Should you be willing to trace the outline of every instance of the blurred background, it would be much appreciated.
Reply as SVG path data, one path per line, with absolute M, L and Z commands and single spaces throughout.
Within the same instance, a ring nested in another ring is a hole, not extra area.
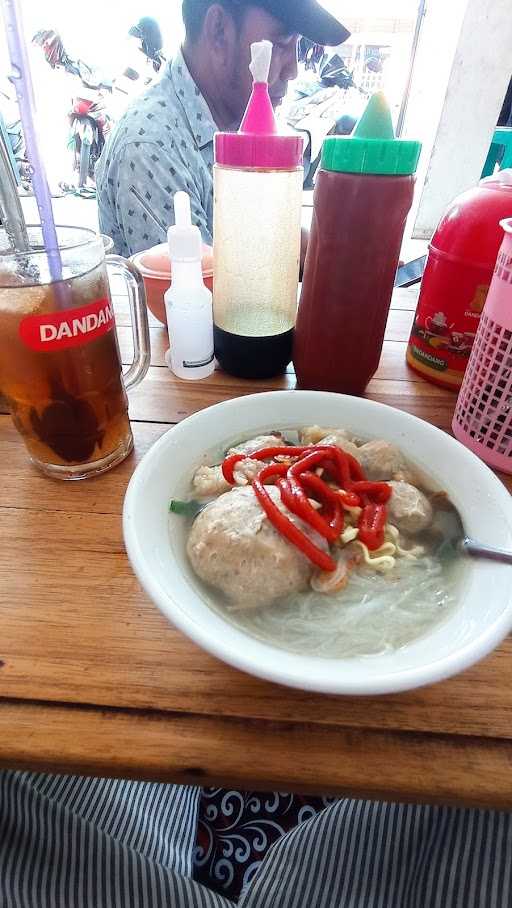
M 30 40 L 41 30 L 57 32 L 68 57 L 74 61 L 81 60 L 114 84 L 114 91 L 104 93 L 105 108 L 111 120 L 117 120 L 127 105 L 138 92 L 144 90 L 151 72 L 143 60 L 139 44 L 128 32 L 143 16 L 153 17 L 161 28 L 163 42 L 163 56 L 171 58 L 183 38 L 180 0 L 126 0 L 121 4 L 95 0 L 79 3 L 66 0 L 21 0 L 27 36 Z M 358 116 L 369 92 L 382 88 L 386 90 L 397 118 L 406 83 L 412 40 L 417 19 L 418 3 L 414 0 L 326 0 L 325 5 L 340 16 L 352 32 L 351 40 L 340 48 L 328 50 L 328 57 L 339 54 L 356 87 L 340 98 L 338 90 L 335 106 L 331 103 L 332 115 Z M 72 180 L 71 158 L 68 149 L 69 129 L 68 114 L 74 97 L 78 91 L 77 78 L 60 67 L 52 69 L 46 61 L 42 47 L 31 45 L 30 54 L 34 73 L 43 147 L 53 190 L 61 181 Z M 16 115 L 12 105 L 12 90 L 9 85 L 3 30 L 0 29 L 0 107 L 6 121 Z M 319 75 L 301 65 L 300 81 L 312 82 Z M 139 78 L 130 85 L 123 77 L 125 70 L 139 71 Z M 291 85 L 289 104 L 293 101 L 295 91 Z
M 395 0 L 322 0 L 323 4 L 341 19 L 352 33 L 349 41 L 337 48 L 322 49 L 301 41 L 300 70 L 280 113 L 287 126 L 305 132 L 309 140 L 309 163 L 317 163 L 322 141 L 328 130 L 349 133 L 372 92 L 382 88 L 388 97 L 399 136 L 422 140 L 423 148 L 410 229 L 418 237 L 429 239 L 446 204 L 460 191 L 478 182 L 497 124 L 512 126 L 511 60 L 512 26 L 509 0 Z M 21 0 L 28 40 L 43 31 L 38 44 L 30 43 L 30 56 L 36 89 L 40 139 L 53 194 L 74 191 L 80 183 L 71 112 L 79 97 L 91 98 L 101 106 L 106 135 L 130 102 L 164 71 L 165 61 L 173 56 L 183 37 L 180 0 L 123 0 L 123 4 L 94 0 Z M 4 31 L 0 27 L 0 123 L 14 124 L 18 116 L 8 70 Z M 158 66 L 141 50 L 141 40 L 129 33 L 142 16 L 156 19 L 163 39 Z M 82 194 L 94 198 L 93 161 Z M 55 52 L 71 64 L 52 67 L 48 61 Z M 83 71 L 91 73 L 92 89 L 84 86 Z M 314 186 L 314 165 L 309 187 Z

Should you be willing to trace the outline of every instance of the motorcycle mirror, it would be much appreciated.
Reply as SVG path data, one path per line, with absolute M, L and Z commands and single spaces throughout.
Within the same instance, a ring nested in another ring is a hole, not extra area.
M 124 77 L 131 81 L 137 81 L 140 77 L 139 73 L 134 70 L 133 68 L 129 67 L 127 67 L 123 74 Z

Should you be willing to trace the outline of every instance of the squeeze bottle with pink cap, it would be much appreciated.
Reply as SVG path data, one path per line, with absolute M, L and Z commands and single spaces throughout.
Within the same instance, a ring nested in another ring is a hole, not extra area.
M 302 165 L 303 141 L 294 135 L 279 135 L 268 89 L 268 78 L 272 54 L 272 43 L 264 41 L 252 45 L 251 71 L 254 82 L 252 95 L 238 133 L 219 133 L 215 135 L 214 206 L 214 328 L 215 354 L 221 367 L 233 375 L 246 378 L 267 378 L 284 372 L 291 360 L 293 332 L 296 318 L 299 269 L 303 169 Z

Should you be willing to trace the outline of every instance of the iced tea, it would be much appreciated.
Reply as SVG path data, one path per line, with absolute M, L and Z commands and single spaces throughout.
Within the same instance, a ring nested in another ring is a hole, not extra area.
M 14 420 L 33 459 L 41 465 L 73 467 L 127 454 L 133 443 L 127 412 L 127 399 L 122 379 L 117 339 L 107 278 L 103 264 L 86 274 L 58 284 L 28 286 L 0 287 L 0 390 L 6 398 Z M 59 300 L 66 298 L 66 308 L 61 310 Z

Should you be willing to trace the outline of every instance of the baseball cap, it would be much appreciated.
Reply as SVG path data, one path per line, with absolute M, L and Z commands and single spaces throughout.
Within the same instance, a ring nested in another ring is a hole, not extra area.
M 336 46 L 347 40 L 350 36 L 350 32 L 316 0 L 234 0 L 237 6 L 245 7 L 256 6 L 265 10 L 287 26 L 291 33 L 297 33 L 317 44 L 327 46 Z

